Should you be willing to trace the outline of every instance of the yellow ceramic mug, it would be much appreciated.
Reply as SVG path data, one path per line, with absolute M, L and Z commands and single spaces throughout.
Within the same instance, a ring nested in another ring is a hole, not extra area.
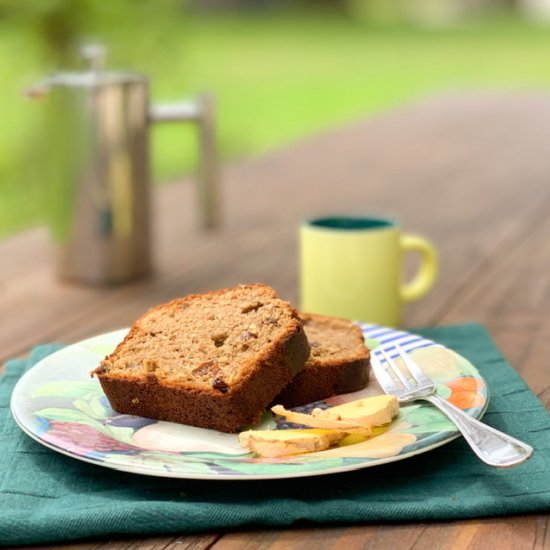
M 327 217 L 308 221 L 302 225 L 300 234 L 301 256 L 301 311 L 330 315 L 389 326 L 398 326 L 401 321 L 402 304 L 421 298 L 433 287 L 437 273 L 437 257 L 433 247 L 424 237 L 403 233 L 397 223 L 389 219 L 372 217 Z M 403 260 L 404 254 L 412 251 L 420 253 L 421 260 L 418 271 L 411 281 L 402 284 Z

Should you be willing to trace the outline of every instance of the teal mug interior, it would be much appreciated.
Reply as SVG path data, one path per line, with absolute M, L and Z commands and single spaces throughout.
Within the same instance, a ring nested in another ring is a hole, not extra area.
M 330 230 L 352 231 L 361 230 L 372 230 L 388 228 L 397 226 L 395 221 L 385 218 L 362 216 L 330 216 L 313 219 L 304 223 L 311 227 Z

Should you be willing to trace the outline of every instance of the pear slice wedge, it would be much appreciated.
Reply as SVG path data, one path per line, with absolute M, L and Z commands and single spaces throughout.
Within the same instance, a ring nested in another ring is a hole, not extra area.
M 271 408 L 272 412 L 283 417 L 288 421 L 294 423 L 299 424 L 313 428 L 328 430 L 339 430 L 351 434 L 351 433 L 369 437 L 373 434 L 369 428 L 352 421 L 346 421 L 342 419 L 320 417 L 285 409 L 282 405 L 277 405 Z
M 273 458 L 322 451 L 332 446 L 337 444 L 348 435 L 347 432 L 336 430 L 325 430 L 313 429 L 258 430 L 251 430 L 239 433 L 239 443 L 243 448 L 254 452 L 263 457 Z
M 367 427 L 371 427 L 378 426 L 389 423 L 399 413 L 399 405 L 395 396 L 384 394 L 352 401 L 326 409 L 313 409 L 310 415 L 319 420 L 345 422 Z

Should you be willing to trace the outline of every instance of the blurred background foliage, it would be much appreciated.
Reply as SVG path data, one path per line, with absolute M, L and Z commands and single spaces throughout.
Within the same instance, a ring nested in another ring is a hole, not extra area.
M 111 69 L 130 69 L 150 75 L 153 101 L 174 101 L 208 89 L 217 96 L 219 115 L 219 140 L 224 160 L 262 153 L 332 127 L 447 89 L 498 88 L 548 89 L 550 82 L 550 1 L 544 0 L 97 0 L 0 0 L 0 78 L 2 85 L 0 111 L 0 236 L 44 222 L 44 194 L 47 184 L 38 161 L 45 138 L 40 122 L 40 106 L 24 96 L 23 89 L 39 81 L 42 76 L 60 69 L 81 70 L 84 66 L 78 55 L 79 46 L 90 41 L 103 43 L 108 49 L 107 65 Z M 193 170 L 196 156 L 193 129 L 173 125 L 155 127 L 152 134 L 154 181 L 169 181 Z

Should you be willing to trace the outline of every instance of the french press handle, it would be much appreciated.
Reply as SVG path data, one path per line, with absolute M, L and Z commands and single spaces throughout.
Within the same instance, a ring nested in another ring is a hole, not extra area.
M 204 228 L 212 228 L 218 226 L 220 222 L 220 207 L 218 198 L 219 190 L 219 171 L 215 132 L 215 100 L 211 94 L 201 94 L 192 100 L 170 104 L 152 105 L 149 110 L 149 121 L 154 122 L 191 122 L 196 124 L 199 135 L 199 150 L 200 154 L 198 180 L 198 201 L 200 216 L 200 225 Z

